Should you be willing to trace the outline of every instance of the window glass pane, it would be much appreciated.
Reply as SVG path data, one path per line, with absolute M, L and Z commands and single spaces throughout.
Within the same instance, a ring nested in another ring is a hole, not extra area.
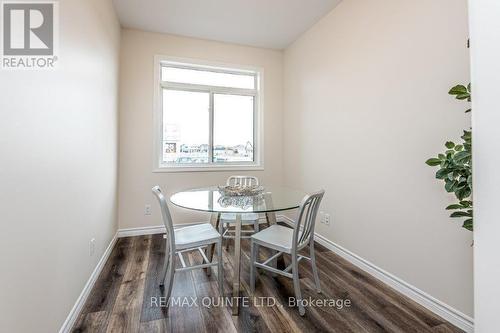
M 167 81 L 181 83 L 206 85 L 237 88 L 251 89 L 255 89 L 255 81 L 253 75 L 235 74 L 222 73 L 200 70 L 176 68 L 163 66 L 162 69 L 162 81 Z
M 180 164 L 203 163 L 208 163 L 209 123 L 209 94 L 204 92 L 196 92 L 182 91 L 163 89 L 163 143 L 162 149 L 163 162 Z
M 254 97 L 249 96 L 218 94 L 214 94 L 214 138 L 213 161 L 217 163 L 229 162 L 254 161 Z

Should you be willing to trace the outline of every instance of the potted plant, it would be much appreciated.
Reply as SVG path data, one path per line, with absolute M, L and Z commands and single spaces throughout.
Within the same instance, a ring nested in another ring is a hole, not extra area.
M 433 158 L 427 159 L 426 164 L 430 166 L 438 166 L 439 170 L 436 173 L 436 178 L 444 181 L 444 186 L 446 191 L 455 195 L 457 202 L 446 207 L 446 209 L 452 211 L 450 217 L 455 218 L 464 218 L 462 227 L 473 232 L 473 211 L 472 188 L 472 161 L 471 130 L 464 130 L 461 137 L 462 141 L 458 143 L 448 141 L 445 143 L 446 151 Z M 469 82 L 468 86 L 460 85 L 454 86 L 449 92 L 449 94 L 455 96 L 456 99 L 471 102 L 471 86 Z M 464 112 L 468 113 L 471 112 L 471 107 Z

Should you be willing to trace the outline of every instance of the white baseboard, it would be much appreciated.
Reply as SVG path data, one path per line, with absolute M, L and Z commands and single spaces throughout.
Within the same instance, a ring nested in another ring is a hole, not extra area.
M 65 333 L 70 332 L 78 317 L 93 287 L 107 260 L 108 259 L 117 240 L 117 234 L 115 234 L 109 244 L 96 266 L 75 303 L 68 316 L 59 331 L 59 333 Z
M 333 242 L 321 235 L 315 233 L 315 240 L 319 243 L 338 255 L 391 287 L 449 322 L 467 332 L 473 332 L 473 318 L 470 317 L 428 294 L 423 291 L 375 265 L 352 252 Z M 294 224 L 293 220 L 283 215 L 278 215 L 277 220 L 289 224 Z
M 151 226 L 132 228 L 119 229 L 117 232 L 117 238 L 136 236 L 156 234 L 165 233 L 166 231 L 164 225 L 157 225 L 155 226 Z M 174 229 L 195 225 L 205 223 L 209 223 L 209 221 L 198 222 L 181 224 L 174 225 Z
M 165 226 L 163 225 L 156 225 L 158 226 L 153 226 L 143 227 L 133 228 L 119 229 L 117 232 L 117 236 L 118 238 L 135 236 L 146 235 L 165 233 Z

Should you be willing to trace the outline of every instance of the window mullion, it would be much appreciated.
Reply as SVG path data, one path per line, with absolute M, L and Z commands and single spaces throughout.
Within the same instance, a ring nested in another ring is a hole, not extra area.
M 208 164 L 213 164 L 214 139 L 214 95 L 213 91 L 210 91 L 209 94 L 209 147 L 208 156 L 209 154 L 209 159 Z

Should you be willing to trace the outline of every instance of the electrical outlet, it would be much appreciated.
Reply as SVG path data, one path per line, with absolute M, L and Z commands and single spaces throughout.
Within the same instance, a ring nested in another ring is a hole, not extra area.
M 96 240 L 97 239 L 93 238 L 89 241 L 89 256 L 93 256 L 95 252 L 95 244 Z
M 324 214 L 323 218 L 325 226 L 326 225 L 330 225 L 330 214 Z
M 323 212 L 325 211 L 321 211 L 319 212 L 320 216 L 320 221 L 321 223 L 326 225 L 330 225 L 331 218 L 330 214 Z
M 146 215 L 151 215 L 152 213 L 152 208 L 150 204 L 146 204 L 145 206 L 144 213 Z

